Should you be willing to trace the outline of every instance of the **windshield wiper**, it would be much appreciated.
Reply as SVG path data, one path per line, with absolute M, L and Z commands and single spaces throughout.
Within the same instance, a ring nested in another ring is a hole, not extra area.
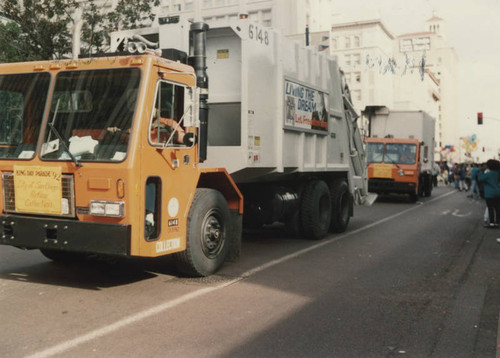
M 387 159 L 389 159 L 389 163 L 391 164 L 395 164 L 398 169 L 400 168 L 398 164 L 399 163 L 394 162 L 390 157 L 391 156 L 387 155 L 384 157 Z
M 57 102 L 56 107 L 52 121 L 52 123 L 48 122 L 48 125 L 50 129 L 55 135 L 62 145 L 64 149 L 69 155 L 77 167 L 83 167 L 83 166 L 70 151 L 68 146 L 63 138 L 57 130 L 54 125 L 58 110 L 59 107 L 60 97 Z M 51 141 L 50 140 L 50 133 L 49 131 L 48 141 L 47 142 Z

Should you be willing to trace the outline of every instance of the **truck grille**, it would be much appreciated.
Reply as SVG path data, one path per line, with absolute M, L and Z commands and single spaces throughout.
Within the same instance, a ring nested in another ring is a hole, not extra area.
M 14 177 L 13 173 L 3 173 L 2 176 L 3 189 L 4 209 L 5 212 L 17 213 L 15 205 Z M 68 213 L 61 214 L 55 216 L 70 217 L 75 217 L 74 189 L 74 184 L 73 175 L 63 174 L 62 177 L 62 196 L 63 200 L 67 200 L 68 204 Z M 21 212 L 24 214 L 28 214 L 30 213 Z M 31 213 L 34 214 L 41 214 L 39 213 Z

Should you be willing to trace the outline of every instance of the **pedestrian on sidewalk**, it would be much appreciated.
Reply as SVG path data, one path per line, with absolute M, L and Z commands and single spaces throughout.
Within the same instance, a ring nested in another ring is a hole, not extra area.
M 458 173 L 459 177 L 459 191 L 465 191 L 467 190 L 465 182 L 466 176 L 466 172 L 464 166 L 464 164 L 460 164 L 459 167 Z
M 477 175 L 480 170 L 477 164 L 473 162 L 472 167 L 472 168 L 470 172 L 470 178 L 471 182 L 468 197 L 473 198 L 473 197 L 478 198 L 479 198 L 480 194 L 479 187 L 477 180 Z
M 452 169 L 453 176 L 453 180 L 454 186 L 456 190 L 460 190 L 459 187 L 459 183 L 460 175 L 459 173 L 460 169 L 458 164 L 456 163 L 455 163 Z
M 484 196 L 487 205 L 489 217 L 489 222 L 488 227 L 498 227 L 500 220 L 500 162 L 496 160 L 491 159 L 486 162 L 486 167 L 482 166 L 481 170 L 478 174 L 478 181 L 483 184 L 484 192 Z

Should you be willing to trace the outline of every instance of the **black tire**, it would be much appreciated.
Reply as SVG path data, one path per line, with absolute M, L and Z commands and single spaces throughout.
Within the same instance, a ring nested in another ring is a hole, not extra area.
M 86 258 L 86 254 L 82 253 L 64 251 L 60 250 L 52 249 L 40 249 L 40 252 L 47 258 L 55 262 L 60 263 L 72 263 L 84 260 Z
M 409 201 L 413 203 L 417 201 L 418 197 L 417 193 L 413 192 L 410 192 L 409 195 Z
M 302 224 L 300 218 L 300 210 L 298 207 L 293 213 L 285 222 L 286 233 L 290 236 L 294 238 L 299 238 L 303 236 L 303 231 Z
M 327 185 L 324 181 L 316 180 L 306 184 L 302 196 L 300 211 L 301 222 L 304 235 L 307 239 L 314 240 L 322 239 L 328 232 L 330 226 L 331 216 L 331 201 L 330 192 Z
M 347 228 L 350 220 L 350 210 L 352 199 L 347 182 L 344 180 L 337 180 L 330 184 L 332 215 L 330 226 L 330 232 L 336 233 L 340 233 L 344 232 Z
M 230 215 L 226 200 L 219 191 L 211 189 L 201 188 L 196 190 L 187 219 L 186 242 L 186 250 L 172 255 L 177 268 L 182 274 L 192 277 L 201 277 L 210 275 L 217 271 L 223 264 L 227 257 L 229 246 L 229 241 L 228 234 L 230 231 Z

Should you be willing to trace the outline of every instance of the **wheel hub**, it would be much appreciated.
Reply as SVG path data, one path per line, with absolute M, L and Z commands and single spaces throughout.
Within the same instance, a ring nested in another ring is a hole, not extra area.
M 213 216 L 209 216 L 205 222 L 202 241 L 203 245 L 202 246 L 204 252 L 207 257 L 215 257 L 219 253 L 221 249 L 223 244 L 223 240 L 222 227 L 218 219 Z

